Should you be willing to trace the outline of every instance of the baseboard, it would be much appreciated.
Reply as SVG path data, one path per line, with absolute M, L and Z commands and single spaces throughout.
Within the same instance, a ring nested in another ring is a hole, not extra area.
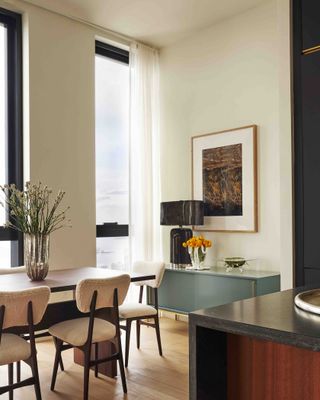
M 188 315 L 186 314 L 179 313 L 171 311 L 165 310 L 160 310 L 160 317 L 162 317 L 172 319 L 177 321 L 188 322 Z

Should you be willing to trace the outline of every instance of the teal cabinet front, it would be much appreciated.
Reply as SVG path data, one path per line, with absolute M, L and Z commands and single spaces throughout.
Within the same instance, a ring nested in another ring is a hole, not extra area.
M 186 313 L 200 309 L 228 303 L 235 301 L 252 297 L 259 294 L 264 294 L 274 292 L 280 290 L 280 278 L 279 274 L 255 273 L 244 273 L 244 275 L 226 274 L 224 270 L 197 271 L 166 269 L 162 283 L 159 289 L 159 306 L 160 308 L 181 313 Z

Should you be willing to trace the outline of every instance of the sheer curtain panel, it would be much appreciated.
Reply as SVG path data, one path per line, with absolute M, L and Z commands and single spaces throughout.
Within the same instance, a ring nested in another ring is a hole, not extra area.
M 151 261 L 159 259 L 161 254 L 160 231 L 160 166 L 159 113 L 159 51 L 140 44 L 134 43 L 130 49 L 130 237 L 131 263 L 137 260 Z

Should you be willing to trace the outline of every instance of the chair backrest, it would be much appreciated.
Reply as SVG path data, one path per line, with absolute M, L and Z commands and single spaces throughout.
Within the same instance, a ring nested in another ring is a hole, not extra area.
M 118 276 L 110 278 L 92 279 L 85 279 L 81 281 L 77 284 L 76 291 L 76 301 L 78 309 L 82 312 L 89 312 L 92 299 L 94 292 L 97 291 L 97 296 L 96 309 L 105 308 L 114 306 L 114 290 L 118 288 L 118 305 L 122 304 L 126 296 L 129 286 L 131 278 L 128 274 L 123 274 Z
M 33 321 L 35 325 L 41 321 L 47 306 L 50 294 L 50 287 L 42 286 L 36 288 L 17 291 L 0 291 L 0 305 L 5 307 L 3 326 L 2 327 L 3 329 L 16 326 L 24 326 L 28 325 L 28 305 L 30 301 L 32 303 Z
M 26 272 L 26 267 L 22 266 L 18 267 L 6 268 L 0 268 L 0 275 L 9 274 L 13 274 L 22 272 Z
M 165 269 L 165 263 L 163 262 L 152 262 L 140 261 L 136 261 L 133 265 L 133 272 L 151 274 L 157 276 L 152 280 L 136 282 L 137 283 L 135 284 L 140 286 L 145 285 L 149 286 L 153 288 L 158 288 L 161 284 Z

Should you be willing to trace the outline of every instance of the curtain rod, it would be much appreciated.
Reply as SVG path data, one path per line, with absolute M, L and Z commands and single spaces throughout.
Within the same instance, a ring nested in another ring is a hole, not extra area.
M 75 22 L 83 24 L 112 36 L 126 42 L 127 45 L 129 45 L 133 42 L 138 44 L 140 43 L 147 47 L 154 50 L 158 50 L 158 48 L 147 45 L 145 43 L 137 41 L 137 40 L 129 36 L 113 31 L 102 26 L 81 18 L 68 14 L 63 13 L 49 8 L 42 5 L 35 4 L 27 0 L 17 0 L 20 2 L 46 11 L 60 16 L 71 20 Z M 16 1 L 4 0 L 1 3 L 6 3 L 15 7 L 18 7 L 15 5 Z

